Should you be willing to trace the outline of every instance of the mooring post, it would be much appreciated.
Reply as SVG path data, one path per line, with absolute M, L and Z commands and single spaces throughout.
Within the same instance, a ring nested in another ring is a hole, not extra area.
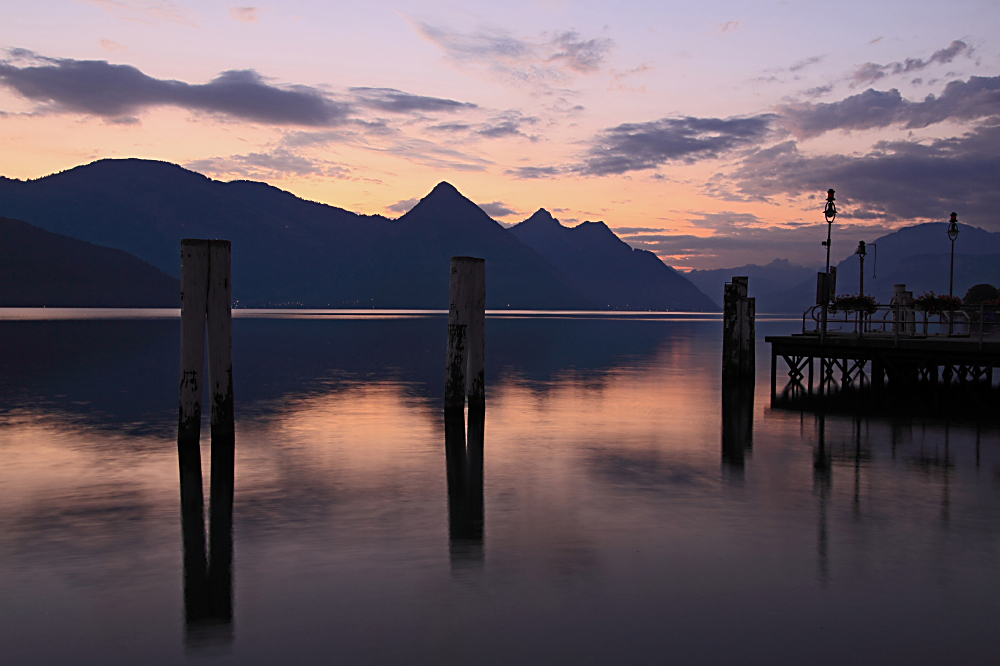
M 468 388 L 467 392 L 470 409 L 485 407 L 484 363 L 485 343 L 485 261 L 481 259 L 475 259 L 471 267 L 473 280 L 469 313 L 469 327 L 467 331 L 469 356 L 467 382 Z
M 723 372 L 724 380 L 731 381 L 752 382 L 755 370 L 755 299 L 748 298 L 748 277 L 733 277 L 731 283 L 726 283 L 724 291 L 724 303 Z
M 466 393 L 470 396 L 470 406 L 480 406 L 484 404 L 483 364 L 484 360 L 485 278 L 485 263 L 483 259 L 470 257 L 452 257 L 450 275 L 450 299 L 448 325 L 448 346 L 446 364 L 445 393 L 444 405 L 446 410 L 464 408 Z
M 231 562 L 232 558 L 232 519 L 235 447 L 232 366 L 231 281 L 231 243 L 224 240 L 184 239 L 181 243 L 181 367 L 178 427 L 178 448 L 181 479 L 182 512 L 185 550 L 185 597 L 189 629 L 207 619 L 228 626 L 232 616 Z M 211 478 L 209 548 L 205 549 L 200 445 L 201 407 L 207 329 L 208 378 L 211 430 Z

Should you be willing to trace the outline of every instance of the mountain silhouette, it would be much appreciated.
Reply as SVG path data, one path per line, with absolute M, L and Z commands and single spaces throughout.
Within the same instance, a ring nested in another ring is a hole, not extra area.
M 130 253 L 176 278 L 179 274 L 179 241 L 184 237 L 225 238 L 233 242 L 233 296 L 240 306 L 447 308 L 448 262 L 452 255 L 475 255 L 487 259 L 487 306 L 491 308 L 556 309 L 590 309 L 613 306 L 606 286 L 601 280 L 579 281 L 576 273 L 557 266 L 491 218 L 448 183 L 440 183 L 410 211 L 395 221 L 379 215 L 361 215 L 332 206 L 303 200 L 270 185 L 247 181 L 219 182 L 167 162 L 134 159 L 102 160 L 35 180 L 23 181 L 0 177 L 0 215 L 24 219 L 47 230 Z M 647 252 L 650 271 L 628 273 L 614 284 L 628 293 L 620 300 L 624 307 L 650 302 L 630 293 L 643 294 L 645 275 L 676 274 Z M 695 292 L 696 301 L 674 300 L 680 309 L 717 309 Z M 635 254 L 611 234 L 606 247 Z M 682 294 L 694 288 L 681 281 L 676 288 Z
M 153 266 L 123 251 L 96 245 L 42 229 L 19 220 L 0 217 L 0 307 L 180 307 L 179 282 Z
M 865 293 L 874 296 L 879 303 L 889 304 L 895 284 L 903 284 L 916 295 L 931 291 L 947 295 L 951 262 L 947 223 L 925 223 L 902 228 L 867 242 L 865 266 Z M 745 274 L 750 276 L 750 288 L 752 296 L 756 291 L 758 312 L 802 313 L 815 304 L 817 270 L 789 265 L 786 272 L 784 260 L 777 260 L 766 267 L 748 266 L 710 271 L 693 271 L 688 276 L 701 287 L 709 279 L 717 282 L 723 276 Z M 960 232 L 955 244 L 954 295 L 962 297 L 970 286 L 981 283 L 1000 284 L 1000 233 L 960 224 Z M 858 293 L 860 285 L 860 262 L 857 254 L 850 254 L 837 264 L 837 295 Z M 857 241 L 834 236 L 834 249 L 857 249 Z
M 814 298 L 815 292 L 816 268 L 799 266 L 791 263 L 786 259 L 776 259 L 765 265 L 750 264 L 734 268 L 702 270 L 694 270 L 683 274 L 703 292 L 721 298 L 725 283 L 731 281 L 734 276 L 747 276 L 749 280 L 748 292 L 750 297 L 756 298 L 756 312 L 775 312 L 775 304 L 779 302 L 774 295 L 808 282 L 813 285 L 812 295 L 805 298 Z M 804 310 L 807 306 L 795 309 Z
M 628 310 L 664 310 L 719 311 L 716 303 L 680 274 L 665 264 L 652 252 L 633 248 L 620 239 L 602 222 L 585 222 L 575 227 L 565 227 L 543 208 L 524 221 L 512 227 L 510 233 L 535 250 L 565 274 L 571 286 L 595 299 L 601 308 Z

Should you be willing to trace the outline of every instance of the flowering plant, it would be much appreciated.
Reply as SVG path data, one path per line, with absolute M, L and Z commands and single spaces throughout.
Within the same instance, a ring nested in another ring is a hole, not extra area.
M 962 299 L 955 296 L 937 295 L 932 291 L 922 295 L 914 300 L 914 308 L 924 310 L 930 314 L 938 314 L 947 311 L 953 311 L 962 308 Z
M 877 308 L 877 304 L 873 296 L 865 295 L 842 295 L 835 298 L 830 307 L 832 312 L 836 312 L 841 311 L 846 312 L 859 311 L 868 315 L 873 314 Z

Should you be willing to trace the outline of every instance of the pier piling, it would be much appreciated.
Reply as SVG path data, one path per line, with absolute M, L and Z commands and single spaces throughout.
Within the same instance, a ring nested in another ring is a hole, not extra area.
M 723 460 L 729 467 L 742 468 L 745 451 L 752 447 L 752 438 L 755 368 L 755 299 L 748 297 L 748 277 L 735 277 L 725 285 L 724 298 L 724 321 L 722 403 Z
M 482 258 L 464 257 L 452 257 L 450 275 L 450 299 L 448 325 L 448 346 L 446 364 L 445 395 L 445 410 L 464 408 L 467 394 L 470 407 L 482 407 L 485 402 L 484 377 L 485 270 L 485 262 Z
M 223 641 L 231 641 L 232 605 L 232 522 L 235 446 L 232 365 L 231 273 L 231 243 L 224 240 L 184 239 L 181 243 L 181 333 L 178 437 L 185 571 L 185 605 L 189 641 L 200 642 L 194 637 L 210 625 L 220 630 L 211 632 Z M 206 339 L 207 335 L 211 439 L 211 472 L 209 544 L 205 548 L 200 436 Z

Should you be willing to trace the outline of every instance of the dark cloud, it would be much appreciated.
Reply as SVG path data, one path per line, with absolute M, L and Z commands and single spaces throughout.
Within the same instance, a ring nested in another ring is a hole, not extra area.
M 588 73 L 598 70 L 604 59 L 613 47 L 615 43 L 609 39 L 581 39 L 578 33 L 574 31 L 567 31 L 559 34 L 548 43 L 560 50 L 548 57 L 548 62 L 558 61 L 564 63 L 568 68 L 581 73 Z
M 384 208 L 389 211 L 403 214 L 407 212 L 415 206 L 420 200 L 419 198 L 412 198 L 401 200 Z
M 477 205 L 492 218 L 505 217 L 517 214 L 517 212 L 509 207 L 501 201 L 494 201 L 494 202 Z
M 515 111 L 510 111 L 497 116 L 478 126 L 475 130 L 475 134 L 487 138 L 501 138 L 511 136 L 523 136 L 535 141 L 535 138 L 524 133 L 521 128 L 526 125 L 533 125 L 538 121 L 537 117 L 523 115 Z
M 461 102 L 449 99 L 417 95 L 390 88 L 354 87 L 349 90 L 354 94 L 358 105 L 383 111 L 395 113 L 411 113 L 416 111 L 431 112 L 443 111 L 448 112 L 478 108 L 476 104 Z
M 605 130 L 596 136 L 581 165 L 573 169 L 586 175 L 622 174 L 630 171 L 654 168 L 666 163 L 675 161 L 691 163 L 699 160 L 716 158 L 735 149 L 759 144 L 771 137 L 774 114 L 761 114 L 756 116 L 721 119 L 688 117 L 667 118 L 645 123 L 626 123 Z
M 565 172 L 564 168 L 555 166 L 536 167 L 534 166 L 525 166 L 523 167 L 517 167 L 505 170 L 504 174 L 520 179 L 538 179 L 551 178 L 559 175 Z
M 806 103 L 786 106 L 781 109 L 782 124 L 800 138 L 813 137 L 835 129 L 862 130 L 898 125 L 910 129 L 921 128 L 948 120 L 975 120 L 1000 114 L 1000 77 L 973 77 L 966 81 L 957 80 L 949 82 L 939 96 L 929 95 L 921 101 L 915 102 L 904 99 L 898 90 L 878 91 L 871 89 L 832 103 Z
M 895 62 L 884 65 L 869 62 L 858 66 L 852 76 L 851 86 L 866 85 L 890 75 L 909 73 L 922 70 L 933 64 L 945 64 L 950 63 L 961 54 L 968 56 L 973 53 L 973 49 L 961 40 L 955 40 L 947 47 L 937 50 L 926 60 L 918 58 L 908 58 L 901 62 Z
M 299 85 L 281 87 L 269 84 L 254 70 L 232 70 L 224 72 L 207 84 L 189 84 L 181 81 L 156 79 L 129 65 L 116 65 L 101 61 L 44 58 L 23 50 L 10 51 L 11 58 L 0 61 L 0 83 L 30 100 L 63 111 L 72 111 L 110 118 L 133 116 L 147 107 L 174 106 L 196 111 L 224 114 L 235 118 L 280 125 L 331 126 L 344 122 L 349 109 L 348 105 L 334 101 L 317 89 Z
M 465 123 L 442 123 L 440 124 L 432 125 L 427 127 L 428 130 L 444 132 L 467 132 L 472 129 L 472 125 Z
M 996 216 L 1000 202 L 1000 123 L 981 126 L 958 137 L 925 141 L 878 142 L 866 155 L 810 155 L 800 152 L 793 141 L 752 152 L 730 176 L 737 190 L 746 197 L 766 199 L 776 195 L 820 197 L 830 187 L 836 188 L 843 218 L 901 221 L 921 219 L 946 219 L 950 211 L 958 211 L 966 222 L 993 230 L 1000 229 Z M 823 203 L 817 199 L 817 216 Z

